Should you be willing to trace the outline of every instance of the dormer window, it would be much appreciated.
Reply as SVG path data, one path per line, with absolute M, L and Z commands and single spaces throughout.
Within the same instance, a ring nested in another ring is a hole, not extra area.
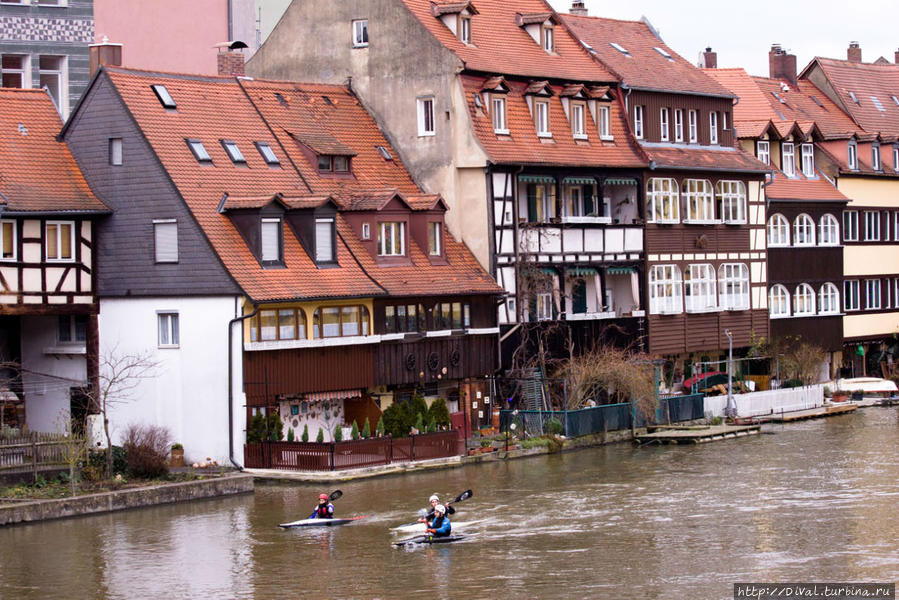
M 176 109 L 176 103 L 164 85 L 156 84 L 151 86 L 152 89 L 163 107 L 167 109 Z
M 795 151 L 793 143 L 784 142 L 782 145 L 782 172 L 788 177 L 795 177 L 796 173 L 795 166 Z
M 689 110 L 688 115 L 689 139 L 689 143 L 697 143 L 698 139 L 698 115 L 696 110 Z
M 801 144 L 801 154 L 802 172 L 807 177 L 815 177 L 814 156 L 814 149 L 812 144 L 808 143 Z
M 428 240 L 429 256 L 440 256 L 442 253 L 442 241 L 441 237 L 442 231 L 442 226 L 440 222 L 428 222 Z
M 849 142 L 847 150 L 847 160 L 849 169 L 854 170 L 858 170 L 857 151 L 857 145 L 853 142 Z
M 757 159 L 761 162 L 765 164 L 770 164 L 770 142 L 766 141 L 757 141 Z
M 892 150 L 893 164 L 893 168 L 895 172 L 899 172 L 899 147 L 894 146 Z M 896 235 L 897 239 L 899 239 L 899 230 L 897 230 Z
M 880 146 L 876 144 L 872 144 L 872 168 L 876 171 L 881 171 L 881 159 Z
M 546 52 L 551 53 L 554 51 L 554 30 L 552 25 L 544 25 L 542 32 L 542 44 L 543 48 Z
M 282 231 L 281 218 L 263 218 L 261 222 L 261 233 L 260 237 L 261 245 L 261 263 L 270 265 L 282 262 L 282 240 L 281 235 Z
M 187 139 L 186 142 L 197 161 L 203 164 L 211 164 L 212 160 L 206 149 L 201 141 L 197 139 Z
M 571 104 L 571 120 L 574 139 L 587 139 L 585 123 L 586 108 L 585 104 L 578 102 Z
M 371 236 L 370 235 L 370 224 L 366 222 L 367 223 L 362 223 L 361 230 L 361 240 L 369 240 Z
M 714 145 L 718 145 L 718 113 L 714 111 L 709 113 L 710 129 L 710 143 Z
M 315 226 L 315 261 L 318 263 L 335 261 L 334 242 L 334 218 L 323 218 L 321 219 L 316 219 Z
M 228 154 L 233 163 L 239 165 L 246 165 L 246 160 L 234 141 L 226 140 L 219 140 Z
M 552 137 L 549 119 L 549 110 L 550 106 L 548 101 L 544 100 L 537 100 L 534 105 L 535 107 L 535 123 L 538 137 Z
M 684 142 L 684 128 L 683 109 L 675 109 L 674 113 L 675 121 L 675 142 Z
M 267 164 L 271 167 L 280 167 L 280 161 L 274 153 L 269 144 L 264 142 L 255 142 L 255 146 Z
M 499 96 L 494 96 L 491 101 L 492 117 L 494 129 L 494 132 L 498 134 L 508 134 L 509 132 L 506 119 L 506 101 L 505 97 Z
M 467 44 L 471 44 L 471 17 L 466 15 L 460 16 L 459 29 L 459 38 L 462 43 Z
M 609 106 L 598 106 L 598 121 L 600 140 L 612 140 L 613 138 L 611 131 L 610 108 Z
M 669 141 L 669 108 L 660 108 L 660 137 L 661 141 Z
M 318 155 L 318 169 L 320 172 L 347 173 L 350 169 L 350 159 L 348 156 L 338 155 Z
M 634 107 L 634 134 L 637 139 L 643 139 L 644 135 L 644 113 L 643 106 L 638 105 Z
M 405 222 L 379 222 L 378 241 L 378 255 L 387 257 L 390 256 L 405 256 Z

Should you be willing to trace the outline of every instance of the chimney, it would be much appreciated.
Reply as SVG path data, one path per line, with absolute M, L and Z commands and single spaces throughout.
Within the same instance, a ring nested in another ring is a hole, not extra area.
M 217 55 L 217 71 L 219 76 L 245 76 L 245 61 L 244 56 L 241 50 L 246 45 L 236 46 L 243 42 L 236 42 L 231 44 L 219 45 L 219 51 Z
M 862 51 L 858 42 L 856 41 L 851 41 L 847 50 L 847 58 L 849 62 L 858 63 L 862 63 Z
M 897 50 L 894 55 L 894 59 L 897 65 L 898 63 L 899 65 L 899 50 Z
M 588 16 L 588 11 L 583 0 L 573 0 L 572 5 L 570 10 L 570 14 L 574 15 L 583 16 Z
M 707 47 L 704 52 L 701 53 L 700 58 L 700 68 L 717 69 L 717 53 L 712 51 L 712 47 Z
M 769 54 L 769 77 L 773 79 L 785 80 L 794 86 L 797 84 L 797 60 L 795 55 L 787 54 L 780 44 L 774 43 L 771 47 Z
M 101 43 L 89 45 L 89 60 L 90 78 L 99 70 L 101 65 L 106 66 L 122 66 L 122 44 L 116 44 L 108 42 L 108 37 L 103 36 Z

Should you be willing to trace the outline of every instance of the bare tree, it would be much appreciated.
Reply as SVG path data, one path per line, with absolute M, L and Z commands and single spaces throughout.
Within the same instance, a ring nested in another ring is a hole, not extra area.
M 99 372 L 97 385 L 90 390 L 91 399 L 103 418 L 103 424 L 107 447 L 106 458 L 106 477 L 112 477 L 113 463 L 112 446 L 108 414 L 111 405 L 130 401 L 134 391 L 143 380 L 154 377 L 159 363 L 153 359 L 149 351 L 134 353 L 123 353 L 118 350 L 118 346 L 114 346 L 99 357 Z
M 89 448 L 86 438 L 78 433 L 79 428 L 74 419 L 70 418 L 67 412 L 63 411 L 58 418 L 58 428 L 66 439 L 62 446 L 62 457 L 69 469 L 69 480 L 72 496 L 76 496 L 76 470 L 80 471 L 81 466 L 84 464 L 88 456 Z
M 649 356 L 631 350 L 608 346 L 602 346 L 586 353 L 571 358 L 558 369 L 556 376 L 565 379 L 567 386 L 568 409 L 582 408 L 589 399 L 600 397 L 601 403 L 624 403 L 633 401 L 637 410 L 645 416 L 650 415 L 655 408 L 655 393 L 653 373 L 653 364 Z

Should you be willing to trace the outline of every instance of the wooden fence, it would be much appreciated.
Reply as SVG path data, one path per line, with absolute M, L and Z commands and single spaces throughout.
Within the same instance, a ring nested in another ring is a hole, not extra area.
M 384 437 L 326 443 L 310 442 L 271 442 L 247 443 L 244 447 L 244 463 L 247 468 L 263 468 L 291 470 L 327 471 L 446 457 L 460 455 L 457 431 L 444 431 L 401 438 Z
M 49 468 L 58 468 L 67 465 L 69 439 L 59 434 L 33 432 L 12 438 L 6 438 L 0 439 L 0 474 L 11 473 L 26 473 L 31 472 L 32 476 L 36 476 L 37 472 Z

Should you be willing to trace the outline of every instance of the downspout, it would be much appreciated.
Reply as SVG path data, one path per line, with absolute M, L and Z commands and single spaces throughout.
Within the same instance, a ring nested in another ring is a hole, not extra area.
M 243 472 L 243 466 L 237 463 L 234 458 L 234 450 L 233 427 L 234 418 L 233 403 L 233 325 L 238 322 L 254 317 L 258 312 L 258 305 L 254 304 L 253 311 L 249 314 L 237 317 L 229 321 L 228 330 L 228 412 L 229 442 L 229 459 L 233 466 Z
M 234 41 L 233 34 L 233 0 L 227 0 L 227 16 L 228 36 L 227 40 L 230 44 L 230 42 Z
M 625 113 L 625 119 L 628 120 L 629 118 L 629 113 L 628 98 L 632 91 L 632 88 L 621 82 L 620 87 L 623 89 L 627 90 L 627 91 L 624 97 Z

